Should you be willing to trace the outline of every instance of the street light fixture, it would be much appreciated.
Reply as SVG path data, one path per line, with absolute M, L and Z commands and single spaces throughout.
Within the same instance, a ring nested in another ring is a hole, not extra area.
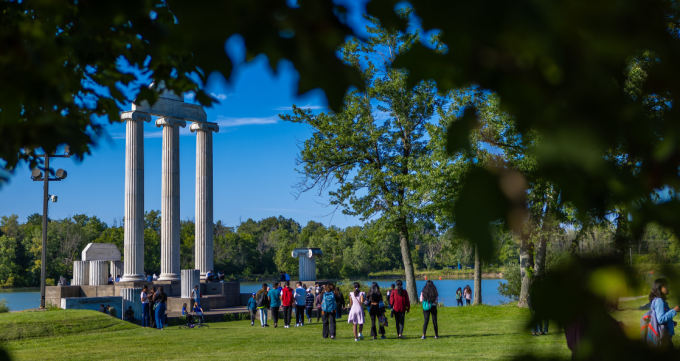
M 36 157 L 44 157 L 45 159 L 44 166 L 45 174 L 39 169 L 33 169 L 31 173 L 31 177 L 33 181 L 44 181 L 42 232 L 41 268 L 41 295 L 40 308 L 45 309 L 46 304 L 45 304 L 46 258 L 47 234 L 47 215 L 48 201 L 57 202 L 57 196 L 48 194 L 49 188 L 49 181 L 61 181 L 67 177 L 67 173 L 64 169 L 59 169 L 55 172 L 56 177 L 49 177 L 49 158 L 70 158 L 69 146 L 66 146 L 63 155 L 49 155 L 46 153 L 42 155 L 36 155 Z

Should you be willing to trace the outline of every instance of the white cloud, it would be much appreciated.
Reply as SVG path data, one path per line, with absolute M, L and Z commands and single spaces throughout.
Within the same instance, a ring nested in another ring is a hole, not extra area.
M 221 115 L 216 119 L 216 123 L 221 127 L 233 127 L 245 125 L 257 125 L 276 124 L 279 120 L 278 116 L 260 117 L 245 117 L 241 118 L 231 117 L 225 117 Z
M 228 95 L 220 93 L 218 94 L 214 93 L 210 93 L 210 95 L 214 98 L 218 100 L 226 100 Z
M 163 134 L 162 130 L 158 131 L 148 132 L 144 132 L 144 138 L 162 138 Z
M 195 97 L 195 93 L 193 92 L 188 92 L 184 93 L 184 98 L 187 99 L 194 99 Z
M 316 110 L 317 109 L 326 109 L 329 107 L 325 106 L 308 104 L 307 105 L 301 106 L 296 106 L 299 108 Z M 289 107 L 279 107 L 273 109 L 275 110 L 291 110 L 293 109 L 292 106 L 287 106 Z

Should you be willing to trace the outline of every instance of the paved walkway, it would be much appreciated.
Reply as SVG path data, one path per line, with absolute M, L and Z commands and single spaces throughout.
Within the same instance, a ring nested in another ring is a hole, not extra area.
M 235 307 L 222 308 L 216 309 L 212 309 L 209 311 L 205 311 L 204 314 L 206 316 L 212 316 L 228 314 L 248 313 L 247 306 L 237 306 Z M 172 318 L 181 316 L 181 311 L 175 312 L 166 312 L 167 317 L 171 317 Z
M 642 295 L 644 296 L 625 297 L 621 297 L 619 298 L 619 302 L 623 302 L 640 299 L 642 298 L 649 297 L 646 295 Z

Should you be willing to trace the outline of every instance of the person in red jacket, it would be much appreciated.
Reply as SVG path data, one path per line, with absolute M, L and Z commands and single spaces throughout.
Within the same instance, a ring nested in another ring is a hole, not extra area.
M 409 297 L 407 291 L 403 289 L 403 284 L 401 280 L 397 280 L 395 283 L 398 288 L 390 293 L 390 303 L 393 307 L 397 333 L 398 333 L 398 338 L 403 338 L 403 331 L 404 327 L 405 313 L 408 313 L 410 310 L 410 302 Z
M 290 326 L 292 308 L 295 303 L 295 301 L 292 288 L 289 287 L 290 282 L 285 280 L 285 284 L 281 292 L 281 302 L 283 307 L 284 317 L 284 328 L 289 328 Z

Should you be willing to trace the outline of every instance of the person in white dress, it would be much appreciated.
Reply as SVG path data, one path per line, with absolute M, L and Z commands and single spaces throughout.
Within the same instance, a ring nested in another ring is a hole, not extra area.
M 363 338 L 362 331 L 363 331 L 364 317 L 363 304 L 365 296 L 360 290 L 360 284 L 355 281 L 354 286 L 355 291 L 350 293 L 350 305 L 351 305 L 348 317 L 348 323 L 353 323 L 353 330 L 356 342 Z

